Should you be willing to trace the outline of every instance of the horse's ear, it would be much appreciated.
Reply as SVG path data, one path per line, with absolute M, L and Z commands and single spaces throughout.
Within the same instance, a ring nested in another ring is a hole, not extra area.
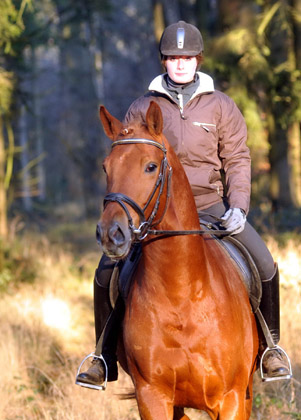
M 163 118 L 161 110 L 158 104 L 153 101 L 152 100 L 147 111 L 146 116 L 146 123 L 149 131 L 151 135 L 156 136 L 160 135 L 162 133 L 163 127 Z
M 100 115 L 100 119 L 102 123 L 105 133 L 110 139 L 115 140 L 122 129 L 123 128 L 123 124 L 116 118 L 111 115 L 104 106 L 100 106 L 100 110 L 99 111 Z

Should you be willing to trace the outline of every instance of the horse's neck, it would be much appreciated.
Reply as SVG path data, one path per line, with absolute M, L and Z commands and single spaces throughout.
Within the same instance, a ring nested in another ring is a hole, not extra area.
M 187 178 L 183 168 L 178 160 L 173 162 L 174 171 L 172 178 L 171 193 L 169 205 L 167 213 L 162 222 L 162 225 L 167 224 L 175 230 L 199 230 L 199 222 L 194 198 Z
M 169 279 L 173 284 L 173 288 L 177 282 L 180 289 L 187 286 L 186 281 L 190 282 L 199 271 L 207 270 L 206 263 L 200 264 L 200 261 L 204 260 L 205 251 L 203 238 L 199 235 L 171 235 L 173 234 L 160 237 L 151 237 L 145 241 L 144 251 L 145 267 L 151 271 L 156 266 L 156 279 L 160 284 L 167 282 L 165 285 L 169 287 L 168 283 Z M 194 199 L 185 174 L 179 170 L 174 172 L 173 176 L 170 200 L 165 214 L 160 224 L 155 229 L 167 231 L 185 231 L 192 230 L 199 231 L 200 227 Z
M 206 280 L 208 271 L 206 265 L 206 260 L 204 257 L 204 248 L 200 245 L 203 241 L 202 238 L 194 236 L 173 236 L 169 237 L 162 237 L 146 243 L 143 250 L 143 275 L 144 289 L 153 298 L 165 296 L 168 302 L 175 306 L 179 304 L 184 300 L 193 300 L 197 297 L 202 296 L 204 288 L 211 287 Z

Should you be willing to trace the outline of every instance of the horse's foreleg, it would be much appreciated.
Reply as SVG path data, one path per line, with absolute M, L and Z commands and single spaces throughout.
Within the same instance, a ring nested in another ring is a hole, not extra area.
M 184 409 L 181 407 L 174 407 L 174 415 L 173 420 L 190 420 L 190 418 L 186 415 L 184 413 Z
M 248 393 L 246 401 L 246 419 L 249 419 L 251 415 L 252 410 L 253 394 L 253 373 L 250 378 L 250 380 L 248 388 Z
M 161 393 L 147 384 L 140 386 L 136 385 L 136 397 L 138 405 L 139 413 L 142 420 L 173 420 L 173 414 L 174 412 L 173 407 L 173 403 L 166 397 Z
M 247 420 L 250 418 L 247 414 L 246 399 L 246 395 L 237 392 L 233 390 L 225 395 L 224 399 L 221 405 L 218 420 Z

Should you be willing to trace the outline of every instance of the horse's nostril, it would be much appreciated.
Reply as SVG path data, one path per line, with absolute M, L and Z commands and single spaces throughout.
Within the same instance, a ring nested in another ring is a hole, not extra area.
M 96 239 L 99 244 L 101 241 L 101 228 L 99 224 L 99 222 L 96 227 Z
M 110 228 L 108 233 L 109 237 L 114 244 L 118 246 L 123 245 L 125 241 L 125 236 L 120 226 L 116 223 Z

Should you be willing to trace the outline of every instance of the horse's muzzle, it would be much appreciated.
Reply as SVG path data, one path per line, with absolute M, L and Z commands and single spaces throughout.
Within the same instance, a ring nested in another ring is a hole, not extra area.
M 96 237 L 97 241 L 101 246 L 105 254 L 111 258 L 119 259 L 125 257 L 129 251 L 131 244 L 131 235 L 127 225 L 123 225 L 122 223 L 115 220 L 113 220 L 107 225 L 101 221 L 97 224 L 96 231 Z

